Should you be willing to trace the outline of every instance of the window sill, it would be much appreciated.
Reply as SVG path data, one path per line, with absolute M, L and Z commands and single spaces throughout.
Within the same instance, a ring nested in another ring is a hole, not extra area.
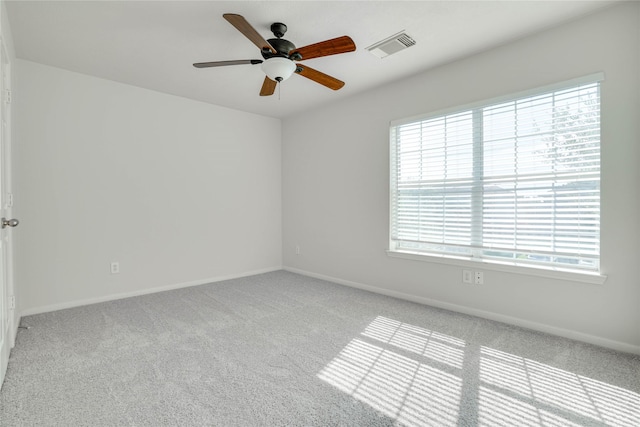
M 532 266 L 507 263 L 494 262 L 486 260 L 480 261 L 441 255 L 431 254 L 423 254 L 401 251 L 387 250 L 387 255 L 391 257 L 427 262 L 473 268 L 481 268 L 486 270 L 497 271 L 541 277 L 579 282 L 591 284 L 602 285 L 606 280 L 608 276 L 595 272 L 565 269 L 555 269 Z

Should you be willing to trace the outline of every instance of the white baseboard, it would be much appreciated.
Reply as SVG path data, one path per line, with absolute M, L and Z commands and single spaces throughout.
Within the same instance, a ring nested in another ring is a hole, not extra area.
M 66 309 L 71 308 L 99 303 L 160 292 L 184 288 L 250 276 L 281 270 L 281 266 L 250 271 L 237 274 L 233 274 L 187 282 L 157 287 L 150 288 L 123 293 L 113 294 L 87 299 L 71 301 L 55 304 L 31 308 L 21 311 L 21 317 Z
M 500 322 L 583 342 L 627 353 L 640 354 L 640 346 L 630 344 L 588 334 L 509 316 L 459 305 L 449 303 L 405 293 L 359 283 L 295 268 L 282 267 L 287 271 L 351 287 L 426 305 L 453 311 L 486 319 Z

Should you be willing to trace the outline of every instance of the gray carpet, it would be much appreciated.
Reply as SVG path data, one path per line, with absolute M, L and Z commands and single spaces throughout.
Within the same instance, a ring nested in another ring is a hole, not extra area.
M 13 350 L 0 400 L 0 426 L 11 426 L 405 426 L 640 426 L 640 358 L 498 323 L 365 292 L 281 271 L 257 276 L 26 317 Z

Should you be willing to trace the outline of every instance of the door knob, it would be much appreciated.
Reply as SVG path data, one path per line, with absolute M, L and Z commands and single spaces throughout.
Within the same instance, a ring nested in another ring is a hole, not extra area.
M 4 228 L 8 226 L 11 227 L 15 227 L 19 224 L 19 220 L 15 219 L 11 219 L 7 220 L 6 218 L 2 218 L 0 221 L 1 221 L 1 227 Z

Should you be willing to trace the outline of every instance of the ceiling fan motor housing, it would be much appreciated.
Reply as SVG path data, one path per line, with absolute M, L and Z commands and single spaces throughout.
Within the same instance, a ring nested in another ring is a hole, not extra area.
M 261 52 L 263 58 L 268 59 L 272 57 L 277 56 L 289 58 L 289 52 L 293 51 L 296 47 L 293 43 L 285 39 L 279 38 L 272 39 L 268 39 L 269 44 L 278 52 L 274 54 L 271 50 L 267 49 L 262 49 Z

